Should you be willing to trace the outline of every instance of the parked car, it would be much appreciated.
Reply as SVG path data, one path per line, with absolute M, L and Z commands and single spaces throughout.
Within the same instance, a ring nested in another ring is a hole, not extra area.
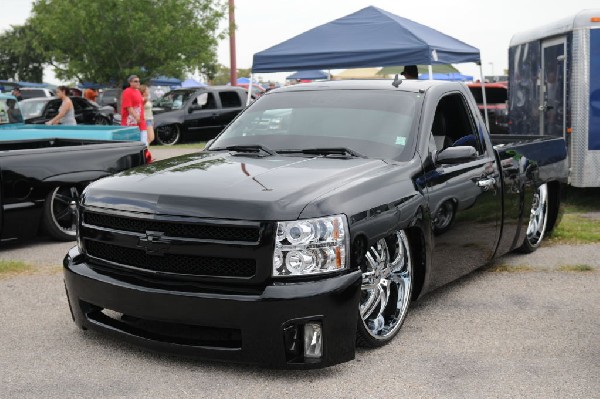
M 82 97 L 70 97 L 74 107 L 75 114 L 75 118 L 78 124 L 93 125 L 112 125 L 114 114 L 113 108 L 109 106 L 101 106 Z M 19 103 L 26 124 L 43 124 L 57 115 L 62 100 L 55 97 L 46 97 L 44 98 L 35 98 L 24 100 Z
M 519 137 L 514 143 L 510 136 L 490 136 L 469 91 L 463 83 L 405 79 L 400 84 L 383 81 L 343 81 L 301 85 L 270 91 L 240 114 L 204 151 L 158 162 L 112 176 L 89 185 L 79 206 L 78 245 L 70 250 L 62 263 L 72 318 L 79 328 L 102 331 L 148 347 L 229 362 L 246 362 L 281 368 L 319 368 L 354 359 L 357 344 L 379 348 L 392 340 L 401 329 L 411 302 L 511 251 L 533 252 L 559 221 L 561 191 L 568 175 L 564 138 Z M 441 206 L 449 219 L 443 223 L 434 220 Z
M 120 101 L 123 90 L 118 88 L 106 88 L 104 89 L 100 89 L 97 97 L 96 102 L 100 105 L 105 106 L 107 105 L 113 108 L 114 113 L 120 113 Z
M 184 88 L 171 91 L 154 101 L 154 127 L 157 142 L 164 145 L 172 145 L 182 141 L 199 140 L 208 140 L 214 138 L 224 127 L 230 123 L 245 106 L 246 102 L 246 94 L 243 88 L 227 86 L 204 86 L 196 88 Z
M 487 106 L 489 122 L 489 126 L 491 134 L 508 134 L 508 120 L 508 82 L 500 82 L 496 83 L 485 83 L 486 102 Z M 483 96 L 481 83 L 468 83 L 467 85 L 473 96 L 483 117 L 485 118 L 485 108 L 483 102 Z
M 55 94 L 52 90 L 44 88 L 37 88 L 21 87 L 20 89 L 22 98 L 25 100 L 25 99 L 36 98 L 46 98 L 53 97 L 56 95 Z
M 260 85 L 258 84 L 252 84 L 252 89 L 251 98 L 253 99 L 257 99 L 261 96 L 267 92 L 267 90 Z M 239 83 L 236 85 L 245 89 L 247 94 L 249 84 Z

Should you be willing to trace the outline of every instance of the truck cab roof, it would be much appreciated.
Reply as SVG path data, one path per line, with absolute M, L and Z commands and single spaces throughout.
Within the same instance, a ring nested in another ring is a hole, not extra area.
M 396 87 L 392 84 L 393 80 L 385 79 L 374 79 L 372 80 L 349 80 L 329 81 L 306 83 L 275 89 L 271 92 L 291 91 L 316 90 L 350 90 L 354 89 L 371 90 L 397 90 L 409 92 L 421 92 L 426 91 L 432 87 L 439 87 L 443 86 L 456 87 L 456 85 L 462 85 L 462 83 L 431 80 L 402 79 L 400 84 Z

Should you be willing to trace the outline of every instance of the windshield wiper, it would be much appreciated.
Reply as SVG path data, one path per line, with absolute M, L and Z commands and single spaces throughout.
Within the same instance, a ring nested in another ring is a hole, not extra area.
M 223 148 L 219 148 L 209 149 L 212 151 L 226 150 L 231 151 L 241 152 L 245 153 L 260 154 L 261 152 L 272 156 L 273 155 L 277 154 L 277 152 L 265 146 L 257 144 L 251 145 L 236 145 L 228 146 Z
M 325 155 L 338 155 L 356 157 L 361 158 L 365 158 L 367 157 L 351 149 L 344 147 L 325 147 L 321 148 L 299 149 L 281 150 L 277 151 L 281 154 L 286 153 L 300 153 L 304 154 Z

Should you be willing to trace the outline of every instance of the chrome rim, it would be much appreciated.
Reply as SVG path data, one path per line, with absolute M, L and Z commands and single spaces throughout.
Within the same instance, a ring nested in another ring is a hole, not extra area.
M 547 217 L 547 210 L 548 206 L 547 201 L 548 197 L 547 190 L 547 185 L 543 183 L 537 190 L 533 197 L 533 202 L 530 215 L 530 219 L 527 230 L 527 239 L 531 246 L 535 247 L 539 245 L 543 239 L 546 227 Z
M 79 193 L 76 187 L 57 187 L 53 192 L 51 202 L 51 214 L 54 225 L 61 231 L 67 235 L 75 237 L 76 233 L 77 224 L 76 205 L 79 198 Z
M 453 204 L 449 201 L 444 201 L 440 206 L 438 210 L 435 215 L 434 222 L 434 227 L 437 229 L 443 229 L 447 227 L 451 222 L 454 211 Z
M 376 339 L 385 339 L 395 334 L 402 324 L 408 308 L 412 291 L 412 264 L 407 236 L 402 230 L 395 233 L 392 240 L 387 241 L 382 239 L 369 249 L 366 255 L 366 270 L 362 276 L 361 298 L 359 309 L 363 324 L 370 335 Z

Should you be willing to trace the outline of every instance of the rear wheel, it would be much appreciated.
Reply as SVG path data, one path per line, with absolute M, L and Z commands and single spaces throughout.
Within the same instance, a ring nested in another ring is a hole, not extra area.
M 110 122 L 107 118 L 102 116 L 98 116 L 95 121 L 95 124 L 98 125 L 109 125 L 110 123 Z
M 174 145 L 180 141 L 181 131 L 180 126 L 175 124 L 170 124 L 172 125 L 167 125 L 156 128 L 155 132 L 156 134 L 156 139 L 160 144 L 165 145 Z
M 363 271 L 357 335 L 357 344 L 368 347 L 378 347 L 386 344 L 397 334 L 407 314 L 412 292 L 413 266 L 408 239 L 404 231 L 398 231 L 390 237 L 380 240 L 367 251 Z
M 55 188 L 48 194 L 44 205 L 43 224 L 44 230 L 53 238 L 60 241 L 71 241 L 76 239 L 77 216 L 76 215 L 76 205 L 79 198 L 79 189 L 74 186 L 60 186 Z
M 548 215 L 548 188 L 547 184 L 542 184 L 537 190 L 533 197 L 533 200 L 530 213 L 530 220 L 527 228 L 526 237 L 523 245 L 519 248 L 520 252 L 526 253 L 530 253 L 536 250 L 540 245 L 544 237 L 546 230 Z

